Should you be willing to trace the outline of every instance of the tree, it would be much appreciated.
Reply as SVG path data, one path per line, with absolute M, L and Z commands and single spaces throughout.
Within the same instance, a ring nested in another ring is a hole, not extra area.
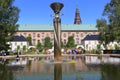
M 99 44 L 97 44 L 97 50 L 100 50 L 101 49 L 101 45 Z
M 42 45 L 39 41 L 37 45 L 38 46 L 36 46 L 39 51 L 43 50 L 42 49 Z
M 109 22 L 110 27 L 111 31 L 110 33 L 113 34 L 114 38 L 115 41 L 120 41 L 120 35 L 119 37 L 120 33 L 120 0 L 111 0 L 110 3 L 106 4 L 103 14 L 104 16 L 108 16 Z M 112 39 L 113 39 L 113 38 L 109 38 Z
M 30 46 L 32 45 L 32 38 L 29 36 L 26 38 Z
M 17 46 L 17 51 L 21 50 L 20 49 L 20 45 Z
M 107 16 L 108 18 L 108 23 L 110 24 L 105 25 L 109 28 L 107 29 L 105 27 L 103 28 L 107 30 L 108 30 L 109 34 L 109 36 L 108 34 L 106 39 L 109 39 L 108 42 L 113 41 L 120 41 L 120 35 L 119 37 L 120 33 L 120 0 L 111 0 L 109 4 L 108 2 L 105 7 L 103 12 L 103 16 Z M 97 24 L 98 25 L 101 25 L 105 23 L 103 22 L 100 23 L 102 24 L 98 24 L 98 21 Z M 105 33 L 107 33 L 106 31 Z
M 50 37 L 46 37 L 44 40 L 44 48 L 49 49 L 47 48 L 52 48 L 52 42 L 50 41 Z
M 7 42 L 10 42 L 8 41 L 12 40 L 13 34 L 18 30 L 18 26 L 20 25 L 16 24 L 18 20 L 19 14 L 19 9 L 13 5 L 14 0 L 0 0 L 0 52 L 2 50 L 6 50 L 6 52 L 9 48 L 9 44 L 8 46 Z
M 103 43 L 108 44 L 113 38 L 110 40 L 110 37 L 112 37 L 112 34 L 110 34 L 110 26 L 108 26 L 106 20 L 104 19 L 99 20 L 98 18 L 97 23 L 96 27 L 98 28 L 98 29 L 101 43 L 105 42 Z
M 26 45 L 23 46 L 23 50 L 25 53 L 26 49 Z
M 119 48 L 118 44 L 114 44 L 114 46 L 115 50 L 119 50 Z
M 62 48 L 66 47 L 66 43 L 65 45 L 61 40 L 61 48 Z
M 74 41 L 74 37 L 73 36 L 69 36 L 68 39 L 68 41 L 66 45 L 68 48 L 74 48 L 76 46 Z

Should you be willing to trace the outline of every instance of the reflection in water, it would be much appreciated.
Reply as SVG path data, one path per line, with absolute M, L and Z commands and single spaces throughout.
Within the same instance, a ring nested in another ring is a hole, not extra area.
M 90 56 L 92 57 L 88 56 L 86 57 L 82 57 L 74 59 L 76 60 L 71 60 L 74 61 L 70 63 L 68 62 L 64 62 L 60 64 L 46 63 L 41 60 L 42 61 L 35 59 L 37 60 L 26 60 L 28 61 L 26 65 L 17 67 L 15 66 L 11 66 L 6 63 L 1 63 L 0 66 L 0 80 L 119 80 L 120 78 L 120 62 L 120 58 L 103 57 L 101 58 Z M 11 62 L 15 60 L 9 60 Z
M 62 65 L 60 64 L 54 64 L 54 80 L 62 80 Z
M 6 61 L 2 64 L 0 64 L 0 80 L 15 80 L 13 73 L 10 69 L 9 71 L 6 65 L 7 62 Z
M 28 67 L 28 71 L 30 71 L 32 63 L 32 62 L 33 61 L 29 60 L 26 66 Z
M 90 56 L 86 56 L 85 59 L 86 64 L 120 64 L 120 58 L 108 57 L 102 57 Z
M 120 65 L 116 65 L 106 64 L 105 65 L 101 65 L 101 80 L 120 80 L 120 68 L 119 67 Z

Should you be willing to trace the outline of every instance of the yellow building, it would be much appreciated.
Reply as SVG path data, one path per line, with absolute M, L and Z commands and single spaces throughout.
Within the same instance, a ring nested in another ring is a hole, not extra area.
M 22 35 L 26 37 L 29 36 L 31 36 L 33 45 L 35 45 L 39 42 L 43 43 L 44 42 L 44 38 L 48 36 L 52 39 L 50 40 L 53 41 L 54 39 L 54 31 L 53 33 L 54 28 L 53 25 L 41 24 L 21 24 L 19 27 L 19 31 L 17 33 L 18 35 Z M 69 35 L 70 36 L 74 36 L 75 43 L 77 44 L 81 44 L 81 40 L 87 35 L 90 34 L 88 35 L 93 35 L 98 34 L 98 29 L 97 31 L 96 25 L 86 24 L 88 25 L 80 24 L 81 25 L 75 24 L 70 24 L 72 25 L 68 24 L 69 25 L 65 24 L 67 25 L 61 25 L 61 33 L 62 31 L 61 36 L 63 43 L 64 43 L 66 44 L 68 40 Z
M 70 36 L 74 36 L 75 43 L 77 44 L 81 44 L 81 41 L 88 33 L 89 35 L 94 34 L 92 35 L 98 34 L 98 28 L 97 30 L 96 25 L 92 24 L 82 24 L 82 19 L 81 21 L 80 14 L 78 8 L 76 8 L 74 23 L 75 24 L 62 24 L 61 27 L 61 33 L 62 31 L 61 35 L 62 41 L 65 45 L 67 43 L 69 35 Z M 54 28 L 53 24 L 20 24 L 19 29 L 17 33 L 18 35 L 22 35 L 26 37 L 29 36 L 33 37 L 32 38 L 32 42 L 34 46 L 35 45 L 39 42 L 43 43 L 44 42 L 44 38 L 48 36 L 52 39 L 50 40 L 53 41 L 54 39 Z

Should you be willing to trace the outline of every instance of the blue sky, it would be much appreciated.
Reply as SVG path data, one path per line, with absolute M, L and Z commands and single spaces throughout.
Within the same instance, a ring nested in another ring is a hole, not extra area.
M 64 4 L 64 6 L 62 10 L 61 11 L 62 14 L 65 14 L 61 16 L 62 24 L 73 24 L 74 22 L 75 12 L 76 6 L 78 6 L 80 13 L 81 18 L 82 20 L 82 24 L 96 24 L 96 19 L 105 18 L 102 15 L 103 9 L 104 11 L 104 7 L 108 2 L 109 4 L 110 0 L 15 0 L 15 1 L 14 5 L 18 7 L 20 10 L 20 12 L 18 24 L 52 24 L 53 22 L 53 17 L 50 15 L 54 14 L 51 8 L 50 9 L 50 4 L 53 2 L 60 2 Z

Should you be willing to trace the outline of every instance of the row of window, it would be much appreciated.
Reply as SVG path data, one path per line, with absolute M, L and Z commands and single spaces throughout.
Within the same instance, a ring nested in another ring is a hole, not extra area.
M 44 43 L 44 39 L 40 40 L 33 39 L 32 41 L 34 46 L 35 45 L 39 42 Z M 80 39 L 78 38 L 76 38 L 75 42 L 76 44 L 80 44 Z M 67 44 L 67 39 L 64 39 L 63 42 L 65 44 Z M 51 42 L 54 43 L 54 39 L 51 39 Z
M 68 34 L 68 36 L 75 36 L 76 35 L 76 37 L 79 37 L 80 36 L 80 37 L 84 37 L 86 35 L 91 33 L 86 32 L 85 33 L 81 33 L 79 34 L 79 32 L 76 32 L 76 34 L 75 33 L 68 32 L 68 33 L 63 33 L 62 35 L 63 35 L 64 38 L 66 38 Z M 35 38 L 37 36 L 39 39 L 40 37 L 44 38 L 45 36 L 44 32 L 42 32 L 41 34 L 39 33 L 36 35 L 36 33 L 33 33 L 33 35 L 31 36 L 31 34 L 28 34 L 28 36 L 34 37 L 33 38 Z M 49 36 L 50 37 L 53 38 L 54 34 L 52 31 L 50 35 L 47 33 L 46 36 Z M 27 33 L 24 33 L 25 38 L 27 36 Z M 96 34 L 96 32 L 93 32 L 93 35 Z M 50 35 L 51 35 L 51 36 Z
M 25 45 L 25 44 L 21 42 L 22 43 L 18 43 L 16 42 L 14 43 L 10 43 L 10 46 L 14 46 L 18 45 L 22 46 Z
M 68 34 L 68 36 L 75 36 L 75 34 L 73 32 L 72 34 Z M 66 32 L 65 34 L 64 32 L 63 37 L 66 38 L 67 36 Z M 83 33 L 80 35 L 80 37 L 83 37 L 84 36 Z M 80 34 L 76 34 L 76 37 L 79 37 L 79 35 Z
M 40 40 L 33 39 L 33 41 L 32 39 L 33 45 L 37 45 L 35 44 L 40 42 L 43 43 L 44 43 L 44 39 Z M 55 40 L 51 39 L 51 43 L 52 42 Z
M 98 41 L 89 41 L 86 43 L 91 44 L 98 44 Z
M 27 36 L 30 36 L 34 38 L 37 36 L 38 38 L 43 37 L 44 39 L 45 34 L 44 33 L 40 34 L 39 32 L 36 36 L 36 33 L 33 33 L 33 35 L 29 34 L 27 35 L 27 33 L 22 34 L 26 37 Z M 53 37 L 53 33 L 52 32 L 50 37 Z M 49 36 L 48 32 L 46 35 L 47 36 Z

